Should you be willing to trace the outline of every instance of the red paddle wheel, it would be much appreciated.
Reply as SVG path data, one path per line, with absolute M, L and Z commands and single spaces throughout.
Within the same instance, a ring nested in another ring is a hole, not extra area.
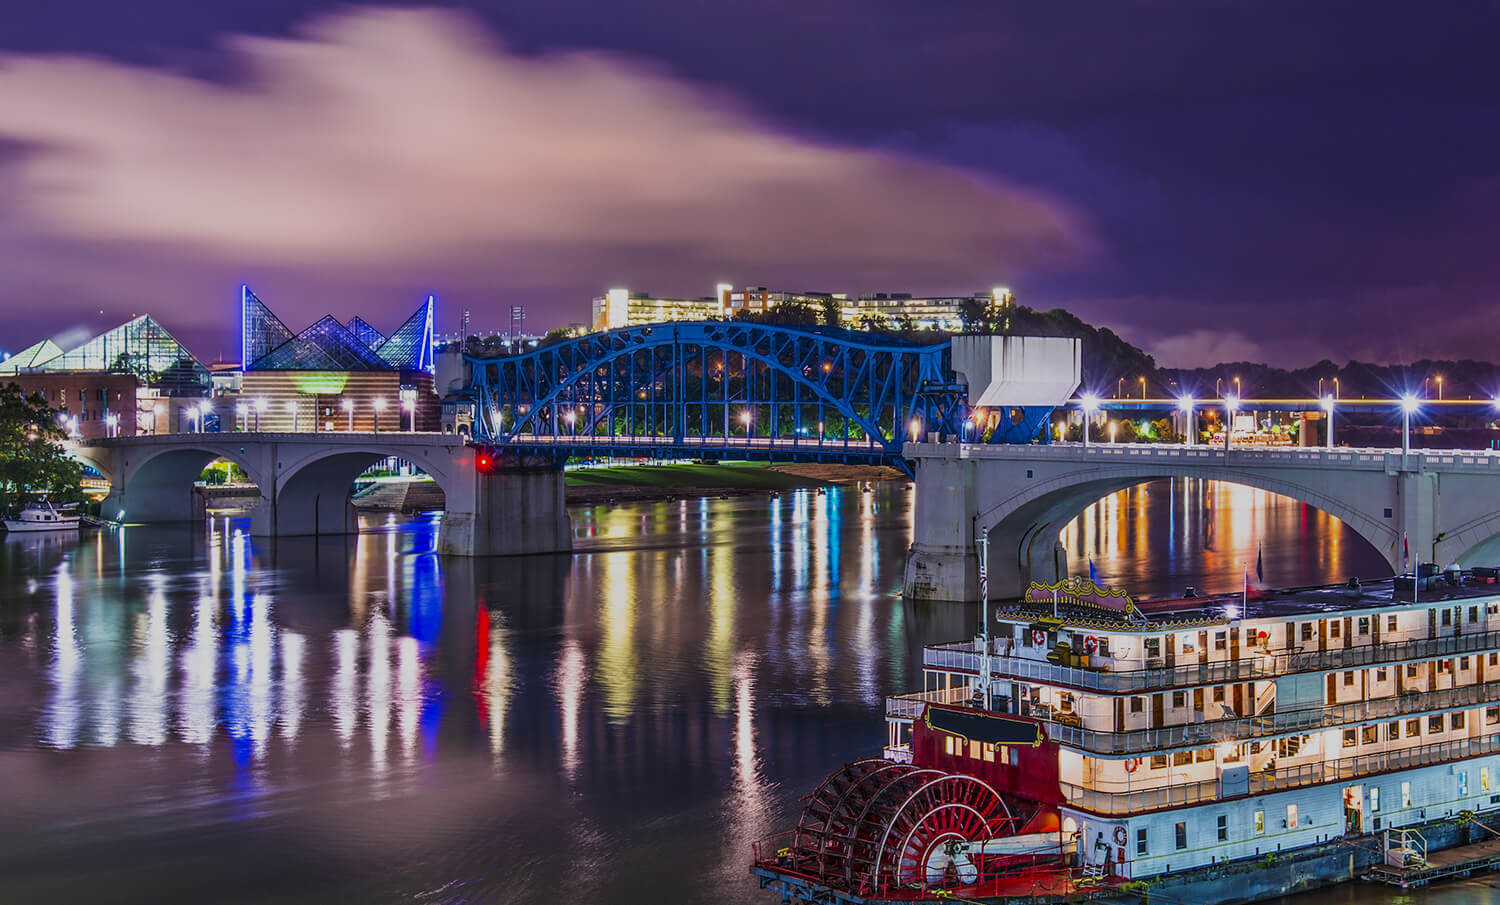
M 932 886 L 957 885 L 958 878 L 928 873 L 935 853 L 951 842 L 984 840 L 1014 834 L 1020 825 L 1008 802 L 987 783 L 975 777 L 878 759 L 867 759 L 852 763 L 832 774 L 807 798 L 788 853 L 792 869 L 818 877 L 822 883 L 864 895 L 920 884 Z

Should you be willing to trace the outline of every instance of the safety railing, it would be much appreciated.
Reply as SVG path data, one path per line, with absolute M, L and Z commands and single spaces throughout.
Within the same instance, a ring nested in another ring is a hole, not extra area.
M 1331 671 L 1500 650 L 1500 630 L 1428 639 L 1419 639 L 1317 651 L 1266 652 L 1253 657 L 1157 668 L 1110 671 L 1065 666 L 996 653 L 991 654 L 991 673 L 998 678 L 1065 686 L 1108 694 L 1132 694 L 1161 689 L 1213 685 L 1266 679 L 1293 673 Z M 979 673 L 981 650 L 977 641 L 961 641 L 931 645 L 924 649 L 923 660 L 927 668 Z
M 1308 786 L 1482 756 L 1500 751 L 1500 736 L 1487 736 L 1373 753 L 1330 761 L 1284 767 L 1276 770 L 1251 773 L 1249 779 L 1249 795 L 1286 791 Z M 1098 813 L 1110 815 L 1129 814 L 1219 800 L 1219 784 L 1215 779 L 1118 792 L 1066 783 L 1060 784 L 1070 804 Z
M 890 696 L 886 698 L 886 718 L 913 720 L 918 719 L 928 703 L 951 704 L 964 702 L 971 696 L 972 690 L 966 686 L 954 686 L 949 688 Z

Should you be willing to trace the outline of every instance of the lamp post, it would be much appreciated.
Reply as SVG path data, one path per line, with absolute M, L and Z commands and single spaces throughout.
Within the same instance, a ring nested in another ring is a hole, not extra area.
M 1410 425 L 1411 415 L 1419 409 L 1420 401 L 1414 394 L 1408 393 L 1401 396 L 1401 408 L 1403 416 L 1402 437 L 1402 447 L 1403 461 L 1410 451 Z
M 1442 375 L 1438 375 L 1435 379 L 1436 379 L 1438 394 L 1438 400 L 1442 402 L 1443 396 L 1443 387 L 1444 379 Z
M 1332 378 L 1334 390 L 1334 397 L 1336 401 L 1340 397 L 1340 378 L 1336 376 Z
M 248 430 L 248 406 L 244 403 L 237 403 L 235 407 L 239 430 L 244 431 Z
M 1146 378 L 1141 375 L 1138 379 L 1140 387 L 1140 394 L 1142 399 L 1145 399 L 1146 389 Z
M 1239 406 L 1239 401 L 1237 396 L 1231 395 L 1225 401 L 1225 408 L 1226 414 L 1224 430 L 1224 448 L 1226 457 L 1230 449 L 1234 418 Z
M 909 433 L 911 438 L 911 442 L 916 443 L 920 437 L 921 429 L 921 421 L 919 417 L 914 416 L 911 421 L 909 427 Z
M 380 412 L 384 409 L 386 402 L 385 398 L 378 397 L 372 400 L 372 406 L 374 413 L 374 422 L 373 427 L 375 433 L 379 433 L 379 418 Z
M 286 411 L 290 414 L 292 421 L 292 433 L 298 432 L 298 417 L 299 413 L 297 404 L 295 400 L 289 400 L 286 404 Z
M 1093 394 L 1084 394 L 1081 398 L 1082 407 L 1084 415 L 1082 423 L 1082 433 L 1083 445 L 1087 449 L 1090 443 L 1090 422 L 1094 414 L 1099 409 L 1099 398 Z
M 408 432 L 415 432 L 415 405 L 414 400 L 408 399 L 402 399 L 402 407 L 406 410 L 408 417 Z
M 197 408 L 198 414 L 198 419 L 199 433 L 206 433 L 206 415 L 212 411 L 212 407 L 208 403 L 204 402 L 198 404 Z
M 352 433 L 354 430 L 353 414 L 354 406 L 353 400 L 348 398 L 341 399 L 341 406 L 346 413 L 347 419 L 347 431 Z
M 106 411 L 105 420 L 106 421 L 107 435 L 112 438 L 118 435 L 116 429 L 118 422 L 118 417 L 114 412 Z
M 1194 428 L 1193 420 L 1194 400 L 1191 396 L 1184 396 L 1179 398 L 1178 403 L 1179 410 L 1184 413 L 1184 445 L 1190 445 Z
M 1110 421 L 1108 426 L 1110 441 L 1112 444 L 1117 442 L 1117 422 Z
M 1116 398 L 1123 398 L 1123 377 L 1119 377 L 1117 380 L 1117 389 Z
M 152 408 L 152 430 L 151 432 L 153 436 L 159 434 L 159 420 L 165 411 L 165 406 L 160 403 L 155 403 Z
M 752 413 L 748 410 L 746 410 L 741 413 L 740 419 L 745 428 L 745 432 L 747 443 L 751 440 Z
M 565 414 L 564 418 L 569 426 L 569 431 L 571 435 L 576 436 L 576 426 L 577 414 L 573 409 L 569 409 Z
M 1223 399 L 1221 386 L 1223 377 L 1216 377 L 1215 390 L 1215 398 Z
M 1326 447 L 1331 450 L 1334 446 L 1334 398 L 1331 396 L 1323 396 L 1321 400 L 1321 406 L 1327 415 L 1326 436 Z
M 1319 377 L 1318 381 L 1318 385 L 1317 394 L 1320 399 L 1323 397 L 1323 389 L 1325 378 Z

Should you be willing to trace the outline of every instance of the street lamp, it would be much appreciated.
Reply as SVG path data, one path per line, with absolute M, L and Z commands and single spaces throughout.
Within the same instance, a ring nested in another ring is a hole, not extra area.
M 1318 385 L 1317 394 L 1319 398 L 1323 398 L 1323 389 L 1325 378 L 1319 377 L 1318 381 Z
M 911 442 L 916 443 L 920 435 L 921 429 L 921 421 L 919 417 L 914 416 L 911 421 L 909 427 Z
M 409 399 L 402 399 L 402 407 L 407 411 L 408 417 L 408 432 L 415 432 L 415 400 Z
M 1327 417 L 1326 436 L 1326 446 L 1331 450 L 1334 446 L 1334 398 L 1331 396 L 1323 396 L 1321 400 L 1321 406 L 1326 413 Z
M 207 402 L 197 404 L 198 420 L 198 432 L 202 433 L 206 431 L 206 415 L 213 410 Z
M 372 400 L 372 406 L 374 413 L 374 432 L 379 433 L 379 418 L 380 412 L 386 407 L 386 399 L 379 397 Z
M 1146 379 L 1143 375 L 1137 378 L 1139 379 L 1141 398 L 1144 399 L 1146 391 Z
M 1088 448 L 1090 441 L 1089 430 L 1091 417 L 1099 410 L 1099 399 L 1096 395 L 1089 393 L 1082 396 L 1081 401 L 1084 414 L 1082 430 L 1083 447 Z
M 290 414 L 292 421 L 292 433 L 298 432 L 298 417 L 299 413 L 297 404 L 295 400 L 289 400 L 286 404 L 286 411 Z
M 259 417 L 268 410 L 268 403 L 266 399 L 262 398 L 257 398 L 254 403 L 255 415 L 255 430 L 259 433 Z
M 347 430 L 352 433 L 354 429 L 353 418 L 354 403 L 352 399 L 346 398 L 341 400 L 341 406 L 346 413 L 347 419 Z
M 1242 398 L 1241 385 L 1241 379 L 1238 375 L 1233 378 L 1235 386 L 1235 396 L 1238 398 Z
M 117 436 L 116 428 L 118 421 L 118 416 L 113 412 L 107 411 L 105 417 L 108 436 L 113 437 Z
M 1420 401 L 1414 394 L 1408 393 L 1402 396 L 1400 402 L 1403 415 L 1402 442 L 1402 452 L 1404 457 L 1410 452 L 1410 436 L 1409 432 L 1411 415 L 1420 409 Z
M 1119 377 L 1117 380 L 1117 389 L 1116 398 L 1123 398 L 1123 377 Z
M 749 441 L 751 433 L 752 413 L 748 410 L 743 410 L 740 416 L 740 422 L 744 425 L 746 434 L 747 442 Z
M 248 406 L 242 402 L 236 404 L 235 409 L 240 431 L 244 431 L 248 429 Z
M 1112 444 L 1116 442 L 1117 430 L 1117 422 L 1113 421 L 1109 421 L 1108 426 L 1110 441 Z
M 1224 429 L 1224 445 L 1226 456 L 1230 448 L 1234 418 L 1239 406 L 1239 401 L 1238 397 L 1234 395 L 1230 395 L 1224 402 L 1226 413 Z
M 565 420 L 569 426 L 570 434 L 576 436 L 576 424 L 577 416 L 576 411 L 569 409 L 564 416 Z
M 1194 428 L 1193 419 L 1194 399 L 1190 396 L 1183 396 L 1178 399 L 1177 405 L 1179 410 L 1184 413 L 1184 445 L 1190 444 Z
M 1443 385 L 1444 379 L 1442 375 L 1438 375 L 1435 379 L 1437 384 L 1438 394 L 1438 399 L 1440 402 L 1443 398 Z

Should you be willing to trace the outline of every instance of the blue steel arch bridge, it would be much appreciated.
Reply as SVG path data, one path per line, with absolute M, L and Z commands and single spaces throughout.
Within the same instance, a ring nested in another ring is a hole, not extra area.
M 524 455 L 732 459 L 888 464 L 907 469 L 901 444 L 916 434 L 1004 442 L 1046 436 L 1047 412 L 1025 412 L 996 429 L 976 431 L 969 421 L 966 388 L 954 379 L 950 341 L 926 344 L 841 329 L 711 321 L 652 324 L 585 335 L 516 355 L 491 358 L 468 357 L 474 441 Z

